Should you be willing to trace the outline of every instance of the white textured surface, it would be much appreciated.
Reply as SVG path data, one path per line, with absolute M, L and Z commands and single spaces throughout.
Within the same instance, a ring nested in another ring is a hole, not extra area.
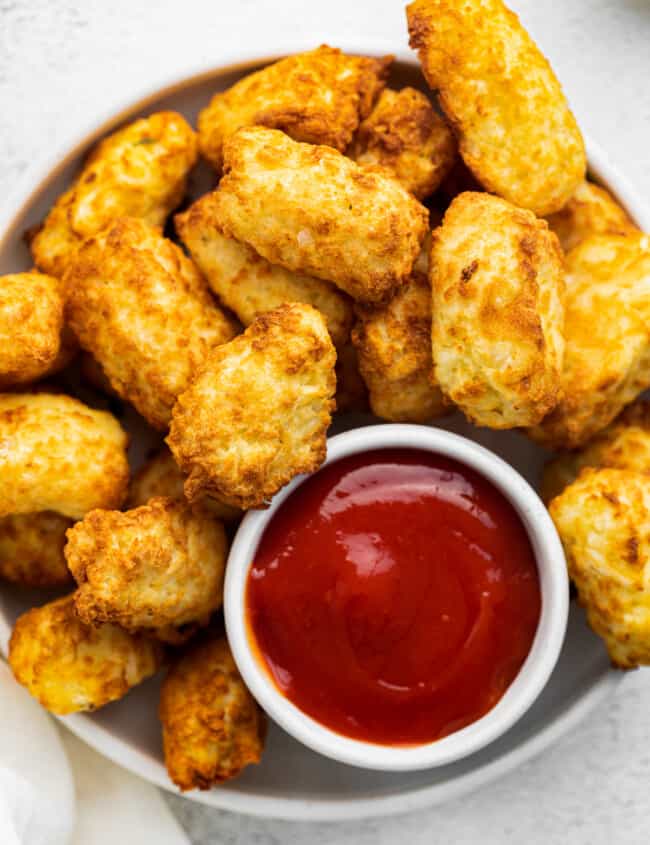
M 362 35 L 406 43 L 403 4 L 400 0 L 329 0 L 321 4 L 303 0 L 159 0 L 155 3 L 144 0 L 0 0 L 0 197 L 7 193 L 30 162 L 104 112 L 106 106 L 183 68 L 210 61 L 218 65 L 221 47 L 230 53 L 239 44 L 272 50 L 273 39 L 313 35 L 314 44 Z M 359 845 L 495 843 L 625 845 L 647 842 L 650 769 L 650 672 L 635 672 L 627 679 L 618 697 L 588 719 L 579 731 L 526 767 L 471 797 L 409 817 L 335 825 L 308 825 L 255 820 L 210 810 L 175 797 L 168 800 L 197 845 L 276 843 L 280 845 Z M 650 0 L 511 0 L 555 66 L 582 126 L 600 143 L 633 183 L 650 199 Z M 142 829 L 119 845 L 143 842 L 146 821 Z

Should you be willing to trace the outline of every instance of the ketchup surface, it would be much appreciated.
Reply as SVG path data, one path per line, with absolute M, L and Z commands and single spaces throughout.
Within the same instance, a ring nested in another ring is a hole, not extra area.
M 421 744 L 440 738 L 477 720 L 494 706 L 516 676 L 531 647 L 540 615 L 541 600 L 537 568 L 527 533 L 513 507 L 489 481 L 458 462 L 420 450 L 390 449 L 358 454 L 329 465 L 304 482 L 278 509 L 260 542 L 247 584 L 247 614 L 251 643 L 280 691 L 304 712 L 331 729 L 356 739 L 387 745 Z

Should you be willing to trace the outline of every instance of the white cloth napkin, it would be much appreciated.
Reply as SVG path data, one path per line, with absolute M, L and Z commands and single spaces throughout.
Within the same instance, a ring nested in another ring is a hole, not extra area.
M 5 845 L 110 845 L 141 845 L 143 841 L 164 845 L 189 845 L 189 841 L 157 790 L 99 755 L 62 727 L 58 729 L 55 723 L 14 679 L 6 665 L 0 662 L 0 844 Z

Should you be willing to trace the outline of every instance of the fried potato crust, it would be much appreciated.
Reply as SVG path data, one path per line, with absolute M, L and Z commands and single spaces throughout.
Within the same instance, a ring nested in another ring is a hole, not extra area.
M 584 469 L 578 478 L 551 502 L 549 510 L 564 546 L 570 575 L 577 588 L 579 601 L 585 608 L 590 626 L 604 640 L 613 665 L 627 670 L 650 663 L 650 476 L 630 470 L 610 469 Z
M 18 585 L 30 587 L 53 587 L 72 583 L 72 577 L 67 567 L 63 551 L 66 530 L 72 525 L 72 521 L 51 511 L 8 516 L 0 519 L 0 578 Z
M 391 421 L 424 423 L 447 412 L 447 408 L 442 393 L 432 382 L 431 325 L 431 288 L 425 275 L 416 271 L 386 306 L 357 306 L 358 321 L 353 332 L 353 341 L 358 351 L 360 371 L 368 388 L 371 409 L 375 415 Z
M 173 456 L 167 447 L 163 447 L 141 467 L 132 479 L 126 504 L 127 508 L 136 508 L 147 504 L 150 499 L 161 496 L 180 501 L 185 499 L 183 490 L 184 478 Z
M 156 672 L 162 664 L 163 650 L 160 644 L 144 636 L 130 634 L 115 625 L 85 626 L 75 614 L 73 594 L 26 612 L 17 620 L 9 644 L 9 662 L 15 677 L 45 709 L 60 715 L 96 709 L 122 697 L 132 688 Z
M 384 86 L 392 57 L 380 59 L 345 55 L 340 50 L 324 45 L 316 49 L 290 56 L 244 77 L 225 92 L 217 93 L 198 117 L 199 144 L 201 153 L 219 172 L 223 166 L 223 144 L 239 127 L 258 125 L 282 130 L 297 141 L 331 146 L 343 152 L 351 141 L 361 119 L 368 115 L 377 96 Z
M 144 505 L 126 512 L 103 510 L 93 510 L 67 531 L 66 561 L 79 587 L 75 595 L 75 608 L 81 620 L 87 624 L 111 622 L 131 631 L 181 625 L 203 619 L 221 605 L 227 544 L 223 526 L 202 509 L 194 509 L 187 503 L 164 497 L 155 497 Z
M 500 429 L 538 423 L 558 402 L 564 347 L 564 277 L 561 251 L 557 239 L 545 223 L 531 213 L 490 194 L 465 192 L 454 199 L 444 217 L 443 225 L 432 233 L 430 272 L 433 296 L 433 319 L 432 342 L 435 379 L 444 393 L 475 424 Z
M 183 489 L 184 477 L 167 447 L 165 445 L 142 466 L 132 479 L 125 507 L 130 510 L 147 504 L 156 497 L 166 497 L 182 502 L 186 502 Z M 210 612 L 195 621 L 180 625 L 164 625 L 151 631 L 152 635 L 166 643 L 175 646 L 182 645 L 192 639 L 210 620 Z M 225 521 L 231 521 L 239 518 L 243 514 L 240 510 L 206 498 L 196 508 L 203 506 L 212 517 Z
M 618 297 L 634 308 L 646 323 L 650 323 L 650 235 L 636 231 L 627 235 L 594 235 L 589 237 L 567 255 L 566 261 L 568 286 L 606 284 L 611 284 Z
M 61 333 L 63 326 L 63 298 L 59 279 L 35 272 L 27 272 L 0 276 L 0 389 L 27 383 L 46 376 L 55 367 L 60 349 Z
M 247 244 L 224 236 L 219 229 L 215 193 L 209 193 L 200 198 L 185 212 L 174 217 L 178 233 L 193 259 L 222 303 L 232 310 L 245 327 L 258 316 L 287 302 L 303 302 L 314 306 L 324 315 L 334 344 L 338 347 L 348 341 L 353 320 L 352 305 L 346 294 L 336 288 L 332 283 L 271 264 Z
M 132 480 L 127 501 L 127 507 L 132 508 L 147 504 L 151 498 L 163 496 L 182 501 L 186 501 L 184 493 L 184 476 L 169 449 L 165 445 L 161 450 L 148 460 L 135 475 Z M 206 497 L 201 503 L 215 517 L 224 521 L 232 521 L 241 517 L 241 510 L 210 499 Z
M 644 234 L 630 236 L 600 235 L 591 236 L 566 256 L 566 350 L 562 377 L 563 399 L 541 424 L 529 432 L 532 438 L 552 448 L 578 448 L 603 429 L 650 384 L 650 239 Z
M 580 185 L 564 207 L 547 218 L 550 227 L 557 235 L 564 251 L 568 252 L 593 234 L 610 234 L 627 235 L 636 233 L 638 230 L 626 212 L 605 189 L 585 179 Z
M 440 104 L 457 137 L 462 158 L 483 186 L 513 203 L 541 215 L 558 211 L 570 198 L 585 176 L 586 157 L 583 139 L 554 72 L 516 16 L 499 0 L 416 0 L 406 7 L 411 47 L 418 51 L 424 74 L 431 88 L 437 92 Z
M 186 497 L 193 502 L 207 495 L 225 503 L 243 508 L 264 507 L 270 498 L 297 474 L 317 470 L 326 456 L 326 434 L 334 404 L 336 354 L 321 313 L 309 305 L 290 303 L 259 316 L 239 337 L 211 352 L 204 368 L 187 391 L 180 396 L 174 408 L 168 443 L 177 462 L 187 477 L 184 488 Z
M 116 419 L 109 413 L 92 409 L 68 396 L 45 393 L 23 394 L 0 394 L 0 517 L 50 510 L 73 519 L 81 519 L 87 511 L 98 507 L 117 508 L 122 504 L 127 490 L 129 471 L 126 452 L 128 438 Z
M 225 145 L 225 173 L 214 196 L 214 213 L 222 234 L 248 244 L 269 261 L 292 271 L 327 279 L 360 301 L 378 302 L 389 298 L 410 272 L 427 229 L 428 215 L 427 210 L 393 178 L 363 168 L 330 147 L 297 143 L 277 130 L 253 127 L 239 130 Z
M 565 451 L 547 463 L 543 471 L 541 487 L 542 497 L 546 503 L 559 494 L 578 477 L 583 468 L 611 468 L 626 469 L 644 473 L 650 473 L 650 402 L 640 400 L 625 408 L 615 421 L 589 441 L 583 449 L 574 451 Z
M 230 340 L 236 333 L 236 326 L 215 303 L 200 272 L 179 247 L 161 235 L 159 230 L 135 218 L 119 218 L 97 235 L 87 240 L 79 249 L 75 259 L 64 279 L 70 323 L 82 346 L 99 362 L 115 391 L 134 406 L 154 427 L 163 430 L 167 427 L 175 399 L 188 385 L 211 347 Z
M 180 114 L 170 111 L 156 113 L 126 126 L 105 138 L 91 151 L 77 180 L 57 201 L 31 243 L 31 250 L 36 265 L 44 272 L 61 278 L 83 239 L 95 234 L 119 216 L 137 217 L 152 225 L 162 226 L 170 212 L 179 205 L 185 191 L 187 176 L 198 157 L 196 134 Z
M 213 636 L 194 644 L 171 664 L 162 685 L 159 712 L 162 725 L 165 762 L 170 778 L 181 790 L 206 789 L 237 776 L 246 766 L 260 761 L 264 747 L 266 728 L 265 716 L 243 683 L 231 654 L 226 638 Z
M 418 199 L 424 199 L 434 192 L 451 169 L 457 155 L 457 146 L 452 132 L 430 101 L 423 93 L 413 88 L 406 87 L 398 91 L 386 88 L 380 96 L 372 112 L 360 125 L 349 154 L 360 165 L 382 167 Z

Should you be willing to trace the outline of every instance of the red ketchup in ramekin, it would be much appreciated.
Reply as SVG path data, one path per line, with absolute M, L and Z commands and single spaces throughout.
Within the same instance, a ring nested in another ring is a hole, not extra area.
M 385 745 L 418 745 L 438 739 L 478 720 L 496 704 L 513 681 L 531 649 L 540 615 L 541 597 L 537 567 L 527 533 L 514 508 L 488 480 L 459 462 L 424 451 L 398 448 L 353 455 L 328 465 L 303 483 L 279 507 L 261 539 L 247 580 L 246 609 L 250 643 L 281 693 L 305 713 L 332 730 L 352 738 Z

